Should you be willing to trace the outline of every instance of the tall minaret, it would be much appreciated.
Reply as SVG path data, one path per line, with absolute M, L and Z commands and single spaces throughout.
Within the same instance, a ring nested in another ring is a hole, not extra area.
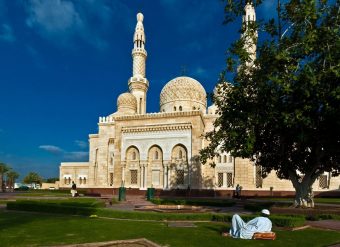
M 256 15 L 254 6 L 252 0 L 248 0 L 244 9 L 243 22 L 244 28 L 244 32 L 241 36 L 247 35 L 246 37 L 245 44 L 245 48 L 248 52 L 250 55 L 251 60 L 254 61 L 256 58 L 256 43 L 258 36 L 257 31 L 256 30 L 253 37 L 249 29 L 249 24 L 250 24 L 256 21 Z M 251 63 L 247 63 L 248 66 Z M 252 61 L 251 64 L 253 63 Z
M 137 13 L 137 22 L 134 35 L 134 47 L 132 51 L 133 65 L 133 74 L 128 83 L 130 92 L 136 97 L 137 101 L 137 114 L 146 114 L 146 94 L 149 86 L 149 82 L 146 78 L 145 72 L 147 53 L 145 49 L 145 36 L 143 22 L 144 17 L 142 13 Z

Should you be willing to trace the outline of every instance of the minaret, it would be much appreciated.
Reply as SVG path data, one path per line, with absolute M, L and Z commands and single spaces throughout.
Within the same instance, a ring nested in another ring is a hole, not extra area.
M 254 61 L 256 58 L 256 43 L 258 36 L 257 32 L 256 30 L 254 34 L 247 32 L 252 31 L 249 28 L 249 24 L 254 23 L 256 20 L 256 15 L 254 6 L 252 0 L 248 0 L 244 9 L 243 22 L 244 28 L 244 32 L 241 36 L 247 35 L 245 41 L 245 48 L 248 52 L 250 55 L 251 61 Z M 248 63 L 246 64 L 248 65 L 254 63 L 252 62 Z
M 137 101 L 137 114 L 146 114 L 146 94 L 149 86 L 149 82 L 146 78 L 145 72 L 147 53 L 145 49 L 145 36 L 143 22 L 144 17 L 142 13 L 137 13 L 137 22 L 135 30 L 133 42 L 134 42 L 134 47 L 132 51 L 133 65 L 133 74 L 128 83 L 130 92 L 136 97 Z

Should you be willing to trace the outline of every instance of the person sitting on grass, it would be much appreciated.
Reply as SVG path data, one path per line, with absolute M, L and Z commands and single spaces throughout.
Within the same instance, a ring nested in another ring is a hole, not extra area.
M 255 218 L 246 223 L 242 220 L 240 216 L 236 214 L 233 215 L 232 220 L 232 226 L 229 232 L 222 233 L 223 236 L 230 236 L 234 238 L 248 239 L 252 239 L 254 234 L 259 232 L 262 233 L 267 232 L 271 232 L 272 227 L 272 223 L 269 218 L 268 218 L 270 214 L 269 210 L 265 209 L 264 208 L 261 212 L 261 216 Z

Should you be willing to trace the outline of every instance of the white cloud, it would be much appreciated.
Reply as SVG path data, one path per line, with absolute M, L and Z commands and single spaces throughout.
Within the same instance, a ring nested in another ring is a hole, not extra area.
M 78 160 L 79 161 L 83 161 L 88 159 L 88 152 L 82 151 L 72 151 L 70 152 L 63 149 L 57 146 L 53 145 L 40 145 L 39 148 L 45 151 L 61 157 L 66 160 L 70 160 L 74 161 Z M 82 145 L 83 143 L 79 144 Z
M 75 143 L 78 147 L 83 148 L 87 148 L 88 147 L 88 143 L 80 140 L 76 140 Z
M 88 158 L 88 152 L 78 151 L 74 152 L 67 152 L 64 154 L 64 158 L 70 160 L 84 160 Z
M 13 42 L 17 39 L 15 37 L 12 29 L 11 26 L 10 26 L 6 24 L 2 24 L 0 28 L 0 40 L 2 40 L 8 42 Z
M 83 28 L 83 24 L 78 13 L 76 11 L 72 2 L 60 0 L 51 0 L 47 1 L 43 0 L 31 0 L 28 5 L 27 10 L 28 14 L 28 18 L 26 20 L 26 24 L 31 28 L 35 28 L 42 36 L 50 38 L 58 38 L 68 39 L 80 32 Z
M 207 70 L 199 66 L 200 67 L 195 68 L 193 72 L 194 74 L 198 76 L 203 77 L 207 76 Z
M 42 37 L 59 45 L 74 47 L 80 40 L 93 46 L 100 50 L 108 49 L 109 45 L 105 38 L 109 31 L 115 30 L 113 26 L 119 24 L 127 27 L 129 22 L 127 16 L 131 14 L 126 5 L 117 1 L 112 1 L 84 0 L 80 1 L 60 0 L 29 0 L 26 6 L 26 11 L 28 15 L 26 21 L 27 26 L 33 29 Z
M 55 154 L 59 154 L 64 153 L 64 150 L 59 147 L 52 145 L 40 145 L 39 148 L 51 153 Z

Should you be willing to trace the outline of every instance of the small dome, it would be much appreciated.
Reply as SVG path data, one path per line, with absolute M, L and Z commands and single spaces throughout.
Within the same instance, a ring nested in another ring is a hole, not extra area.
M 192 78 L 183 76 L 175 78 L 167 83 L 163 88 L 160 95 L 160 103 L 161 111 L 169 112 L 170 111 L 182 111 L 201 110 L 205 112 L 206 108 L 206 92 L 202 85 L 196 80 Z
M 137 101 L 135 97 L 135 96 L 130 93 L 126 92 L 127 93 L 123 93 L 118 97 L 117 102 L 117 104 L 118 112 L 130 114 L 135 114 L 137 110 Z

